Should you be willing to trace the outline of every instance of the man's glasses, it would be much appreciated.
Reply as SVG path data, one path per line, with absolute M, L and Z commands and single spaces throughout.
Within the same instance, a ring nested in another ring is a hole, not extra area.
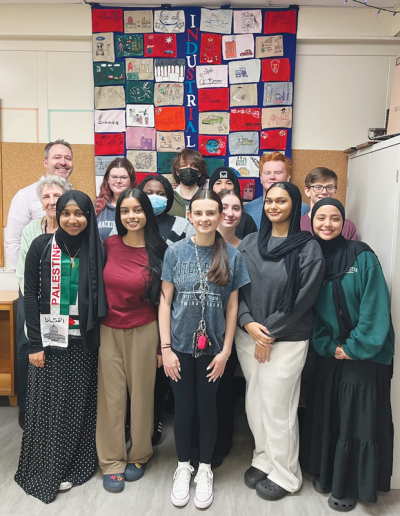
M 325 186 L 319 185 L 313 185 L 309 187 L 312 188 L 313 188 L 314 192 L 317 193 L 322 193 L 325 189 L 327 193 L 332 193 L 336 192 L 337 188 L 335 185 L 329 185 Z

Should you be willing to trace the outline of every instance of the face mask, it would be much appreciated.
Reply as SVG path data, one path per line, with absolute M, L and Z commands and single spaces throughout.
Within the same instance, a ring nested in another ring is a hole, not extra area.
M 178 172 L 180 181 L 186 186 L 190 186 L 194 185 L 197 181 L 199 177 L 199 171 L 195 169 L 188 167 L 189 168 L 180 169 Z
M 165 211 L 167 204 L 167 198 L 159 195 L 153 194 L 148 196 L 149 199 L 152 205 L 155 216 L 157 216 L 161 214 Z

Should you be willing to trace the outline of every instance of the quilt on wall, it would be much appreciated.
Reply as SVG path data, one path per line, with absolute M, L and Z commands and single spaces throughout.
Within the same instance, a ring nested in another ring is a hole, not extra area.
M 92 7 L 94 93 L 95 103 L 95 163 L 97 176 L 103 176 L 108 165 L 116 156 L 126 156 L 133 164 L 139 180 L 148 173 L 171 174 L 171 166 L 175 153 L 187 148 L 198 149 L 206 160 L 209 176 L 218 166 L 227 165 L 237 170 L 244 200 L 248 201 L 263 194 L 259 176 L 258 160 L 263 153 L 279 150 L 291 158 L 292 127 L 297 23 L 297 9 L 210 9 L 195 7 L 168 9 L 133 9 Z

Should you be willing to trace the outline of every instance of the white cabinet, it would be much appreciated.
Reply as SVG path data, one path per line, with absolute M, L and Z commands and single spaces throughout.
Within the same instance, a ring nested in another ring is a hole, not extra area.
M 379 258 L 391 294 L 392 304 L 392 315 L 397 347 L 400 342 L 400 217 L 399 202 L 400 136 L 356 152 L 350 156 L 348 167 L 348 179 L 346 203 L 346 216 L 356 224 L 359 239 L 370 245 Z M 395 355 L 392 388 L 392 405 L 395 434 L 394 465 L 392 481 L 392 489 L 400 489 L 400 359 L 399 352 Z

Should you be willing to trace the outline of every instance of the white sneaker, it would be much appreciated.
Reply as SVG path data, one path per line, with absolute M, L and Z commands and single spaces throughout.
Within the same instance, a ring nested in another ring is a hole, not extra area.
M 211 469 L 210 465 L 200 463 L 199 467 L 198 472 L 194 480 L 196 484 L 196 488 L 194 502 L 196 507 L 203 509 L 208 508 L 212 504 L 213 500 L 213 473 Z
M 59 491 L 65 491 L 70 490 L 73 486 L 74 485 L 70 482 L 66 481 L 67 482 L 61 482 L 59 486 Z
M 188 503 L 190 496 L 190 485 L 191 475 L 194 470 L 192 466 L 190 466 L 190 462 L 178 462 L 178 467 L 174 474 L 174 482 L 173 487 L 171 493 L 171 500 L 174 505 L 180 507 L 184 506 Z

